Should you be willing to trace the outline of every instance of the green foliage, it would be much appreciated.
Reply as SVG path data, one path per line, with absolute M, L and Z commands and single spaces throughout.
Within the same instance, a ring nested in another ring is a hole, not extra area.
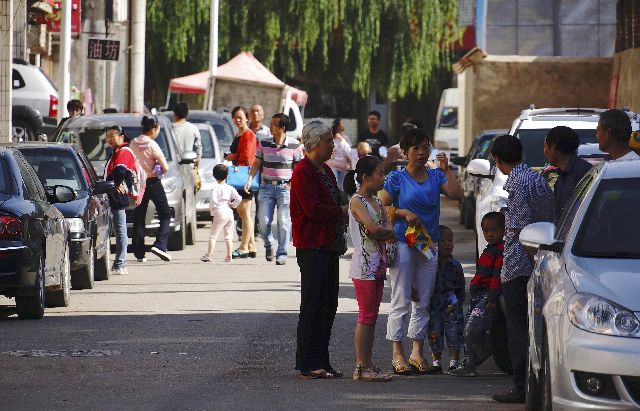
M 433 74 L 447 65 L 451 56 L 450 46 L 462 35 L 456 24 L 457 0 L 264 0 L 247 2 L 220 0 L 219 23 L 219 61 L 223 63 L 241 51 L 249 50 L 266 66 L 285 81 L 299 75 L 356 92 L 365 97 L 373 89 L 392 100 L 410 93 L 421 95 L 426 92 Z M 150 75 L 157 78 L 171 74 L 164 70 L 157 72 L 157 66 L 172 62 L 172 67 L 187 71 L 179 74 L 188 74 L 207 69 L 210 0 L 147 0 L 147 65 L 156 71 Z

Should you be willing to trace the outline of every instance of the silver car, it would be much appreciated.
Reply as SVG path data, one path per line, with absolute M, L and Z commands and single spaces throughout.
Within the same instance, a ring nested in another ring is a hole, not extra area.
M 207 123 L 195 123 L 200 133 L 202 148 L 202 154 L 199 166 L 199 171 L 202 181 L 201 189 L 196 193 L 196 208 L 197 216 L 203 218 L 209 218 L 209 200 L 211 195 L 211 191 L 214 181 L 212 173 L 213 167 L 223 161 L 220 143 L 212 126 Z
M 550 223 L 535 223 L 524 228 L 520 234 L 521 244 L 539 249 L 535 259 L 535 268 L 528 286 L 529 336 L 529 360 L 527 386 L 527 408 L 532 410 L 545 409 L 577 409 L 622 410 L 638 409 L 640 404 L 640 220 L 638 213 L 640 206 L 640 161 L 610 161 L 599 164 L 582 179 L 574 191 L 557 226 Z

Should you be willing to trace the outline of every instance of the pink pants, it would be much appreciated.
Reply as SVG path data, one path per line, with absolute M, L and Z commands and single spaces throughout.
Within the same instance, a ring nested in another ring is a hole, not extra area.
M 210 234 L 210 239 L 216 241 L 220 231 L 224 229 L 224 240 L 229 241 L 233 240 L 234 220 L 232 211 L 229 208 L 228 210 L 218 211 L 212 215 L 213 219 Z
M 384 280 L 366 280 L 352 279 L 354 286 L 356 298 L 359 308 L 359 310 L 357 322 L 364 325 L 372 326 L 376 324 L 384 287 Z

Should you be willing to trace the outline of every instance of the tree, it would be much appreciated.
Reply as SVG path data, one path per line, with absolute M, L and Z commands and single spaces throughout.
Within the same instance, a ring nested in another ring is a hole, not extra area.
M 457 0 L 264 0 L 257 2 L 233 2 L 220 0 L 219 61 L 225 61 L 244 50 L 251 50 L 256 57 L 279 77 L 285 81 L 303 73 L 305 78 L 336 82 L 366 97 L 372 89 L 393 100 L 411 93 L 419 96 L 427 91 L 431 74 L 449 64 L 451 46 L 460 36 L 461 32 L 456 25 Z M 163 60 L 171 63 L 171 68 L 185 74 L 193 73 L 205 69 L 208 62 L 209 0 L 149 0 L 147 18 L 148 72 L 157 82 L 161 76 L 172 75 L 171 70 L 156 70 Z

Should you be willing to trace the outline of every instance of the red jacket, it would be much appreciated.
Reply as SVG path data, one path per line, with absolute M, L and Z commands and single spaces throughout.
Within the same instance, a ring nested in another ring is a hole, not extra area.
M 290 206 L 292 229 L 293 245 L 300 249 L 311 249 L 320 247 L 327 248 L 335 248 L 336 236 L 336 223 L 341 219 L 341 207 L 335 203 L 330 193 L 322 181 L 318 171 L 312 163 L 306 157 L 294 167 L 291 181 Z M 324 170 L 331 178 L 337 190 L 337 183 L 331 169 L 323 163 Z

